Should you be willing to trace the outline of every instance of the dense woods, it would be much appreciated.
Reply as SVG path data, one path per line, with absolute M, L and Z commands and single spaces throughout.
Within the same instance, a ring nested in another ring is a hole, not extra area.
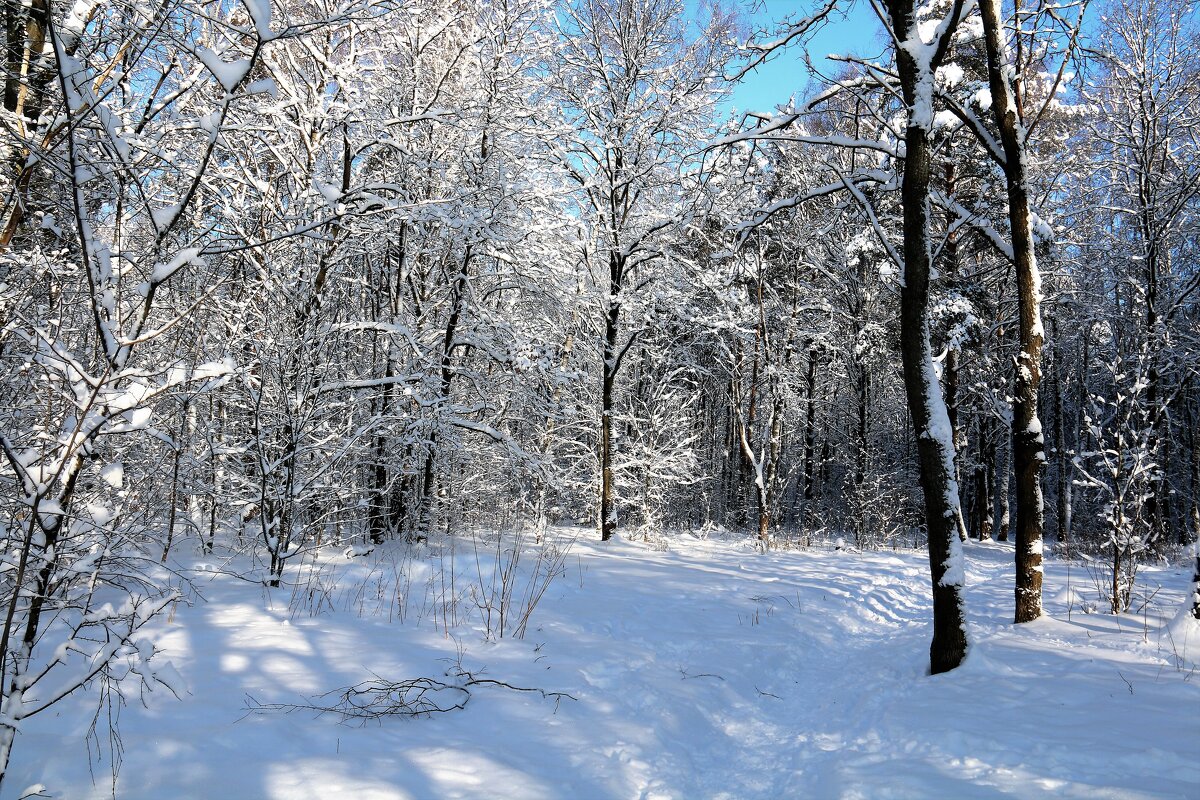
M 93 682 L 163 681 L 140 629 L 175 600 L 172 554 L 230 549 L 253 555 L 270 587 L 315 547 L 427 541 L 476 529 L 543 531 L 560 524 L 590 525 L 603 540 L 719 527 L 755 538 L 763 550 L 837 541 L 859 549 L 929 547 L 935 621 L 931 671 L 953 670 L 965 653 L 963 552 L 973 538 L 1016 541 L 1014 621 L 1040 616 L 1043 549 L 1097 565 L 1112 614 L 1129 611 L 1139 564 L 1181 556 L 1200 536 L 1200 261 L 1200 29 L 1186 0 L 1009 4 L 996 0 L 872 1 L 878 27 L 856 52 L 796 77 L 797 100 L 781 109 L 735 109 L 730 93 L 756 65 L 840 19 L 836 2 L 756 31 L 735 8 L 670 0 L 56 0 L 4 3 L 3 109 L 0 113 L 0 538 L 0 758 L 5 764 L 22 721 Z

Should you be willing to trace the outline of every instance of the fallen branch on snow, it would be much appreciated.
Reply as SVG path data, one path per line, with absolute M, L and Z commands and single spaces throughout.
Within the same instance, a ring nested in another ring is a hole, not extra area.
M 499 680 L 478 677 L 466 671 L 460 671 L 454 676 L 458 681 L 451 683 L 424 677 L 391 682 L 378 676 L 349 687 L 337 689 L 315 697 L 308 703 L 262 703 L 247 694 L 247 713 L 310 711 L 319 714 L 337 714 L 344 721 L 356 720 L 363 724 L 389 717 L 418 717 L 464 709 L 472 696 L 471 687 L 496 686 L 520 692 L 538 693 L 545 699 L 554 699 L 556 713 L 562 699 L 578 699 L 568 693 L 516 686 Z

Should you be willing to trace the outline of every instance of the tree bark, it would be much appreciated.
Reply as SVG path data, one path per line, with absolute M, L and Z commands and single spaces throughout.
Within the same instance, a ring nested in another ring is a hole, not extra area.
M 800 524 L 807 531 L 811 524 L 814 495 L 815 437 L 815 405 L 817 349 L 810 346 L 808 350 L 808 357 L 805 378 L 806 405 L 804 429 L 803 507 Z
M 1041 615 L 1044 508 L 1042 474 L 1045 461 L 1043 432 L 1038 412 L 1038 394 L 1044 333 L 1040 314 L 1041 288 L 1032 235 L 1026 157 L 1026 132 L 1021 117 L 1020 100 L 1006 53 L 999 0 L 980 0 L 993 108 L 1005 158 L 1005 172 L 1018 300 L 1020 352 L 1017 359 L 1013 412 L 1013 465 L 1017 483 L 1015 622 L 1032 621 Z
M 909 108 L 902 182 L 904 283 L 901 290 L 901 348 L 905 388 L 918 450 L 920 480 L 924 496 L 933 596 L 933 637 L 930 649 L 931 673 L 936 674 L 952 670 L 962 662 L 967 649 L 962 589 L 964 580 L 962 546 L 957 530 L 958 490 L 954 476 L 954 451 L 948 414 L 933 365 L 928 308 L 930 273 L 930 253 L 928 208 L 931 177 L 930 141 L 932 73 L 941 62 L 961 13 L 961 2 L 955 2 L 949 27 L 935 53 L 924 63 L 919 63 L 912 49 L 902 44 L 919 38 L 913 0 L 889 0 L 887 7 L 897 41 L 897 65 L 905 102 Z
M 609 259 L 610 275 L 608 304 L 605 317 L 601 390 L 600 451 L 600 524 L 602 541 L 608 541 L 617 533 L 617 524 L 612 429 L 614 406 L 614 390 L 616 374 L 619 367 L 618 341 L 620 317 L 620 296 L 624 275 L 624 262 L 618 254 L 612 253 Z
M 1186 426 L 1188 433 L 1190 480 L 1189 520 L 1187 525 L 1181 526 L 1180 535 L 1180 545 L 1186 545 L 1189 538 L 1189 527 L 1192 539 L 1198 543 L 1198 549 L 1197 556 L 1200 557 L 1200 450 L 1196 430 L 1197 422 L 1194 410 L 1194 401 L 1184 393 L 1183 401 L 1186 412 Z
M 977 527 L 976 533 L 980 541 L 991 540 L 992 530 L 992 515 L 993 505 L 992 488 L 994 484 L 996 446 L 995 446 L 994 423 L 990 418 L 985 417 L 978 424 L 978 441 L 980 460 L 976 470 L 976 503 L 977 513 L 975 519 Z
M 1057 540 L 1060 545 L 1068 545 L 1071 538 L 1073 485 L 1070 479 L 1071 463 L 1067 450 L 1065 400 L 1065 385 L 1066 378 L 1063 368 L 1063 355 L 1057 335 L 1057 324 L 1052 321 L 1052 332 L 1055 338 L 1054 343 L 1055 448 L 1058 474 L 1056 523 L 1057 527 Z
M 959 407 L 960 403 L 959 382 L 959 349 L 952 346 L 947 351 L 943 366 L 947 413 L 951 428 L 951 436 L 956 454 L 960 454 L 964 448 L 965 438 L 962 434 L 959 422 Z M 955 521 L 958 529 L 960 541 L 966 542 L 968 536 L 967 527 L 962 513 L 961 480 L 961 466 L 956 458 L 955 482 L 960 486 L 959 502 Z M 952 246 L 948 241 L 947 248 Z
M 997 463 L 995 483 L 996 502 L 993 528 L 996 535 L 996 540 L 1001 542 L 1008 541 L 1011 522 L 1009 497 L 1010 497 L 1011 457 L 1011 437 L 1008 425 L 1004 424 L 1002 432 L 1003 441 L 997 443 Z
M 1181 526 L 1181 537 L 1186 543 L 1187 527 L 1190 527 L 1193 539 L 1194 561 L 1192 584 L 1192 599 L 1191 614 L 1200 621 L 1200 497 L 1200 451 L 1197 447 L 1196 424 L 1193 399 L 1185 394 L 1184 400 L 1187 416 L 1187 424 L 1190 453 L 1190 470 L 1191 496 L 1189 506 L 1189 526 L 1185 526 Z

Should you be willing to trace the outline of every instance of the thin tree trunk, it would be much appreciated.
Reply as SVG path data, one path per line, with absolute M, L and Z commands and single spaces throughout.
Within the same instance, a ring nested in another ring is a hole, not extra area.
M 1196 541 L 1200 547 L 1200 451 L 1196 431 L 1197 423 L 1194 408 L 1194 402 L 1185 392 L 1183 398 L 1186 416 L 1186 425 L 1188 432 L 1190 479 L 1189 522 L 1188 526 L 1181 526 L 1180 535 L 1180 545 L 1186 545 L 1188 541 L 1189 526 L 1192 539 Z M 1197 556 L 1200 557 L 1200 549 L 1198 550 Z
M 218 511 L 224 489 L 224 469 L 225 455 L 224 440 L 225 414 L 224 405 L 218 400 L 210 398 L 209 409 L 211 417 L 210 424 L 217 426 L 217 430 L 209 434 L 209 463 L 211 487 L 211 494 L 208 511 L 207 534 L 203 549 L 205 553 L 212 553 L 214 548 Z M 241 529 L 239 525 L 239 537 Z
M 1011 440 L 1009 428 L 1006 422 L 1001 433 L 1003 439 L 996 444 L 998 450 L 995 485 L 996 500 L 994 526 L 997 541 L 1008 541 L 1011 521 L 1010 512 Z
M 387 465 L 388 457 L 387 436 L 381 431 L 375 437 L 373 444 L 374 462 L 371 468 L 371 503 L 369 525 L 369 538 L 373 544 L 382 544 L 392 527 L 389 523 L 389 493 L 390 472 Z M 393 386 L 389 384 L 382 388 L 377 419 L 386 419 L 391 412 Z M 384 348 L 386 362 L 385 378 L 390 379 L 394 377 L 394 362 L 391 356 L 390 344 L 385 341 Z
M 1200 621 L 1200 496 L 1200 451 L 1197 447 L 1196 422 L 1193 400 L 1185 395 L 1184 400 L 1186 409 L 1189 446 L 1191 452 L 1190 465 L 1191 490 L 1190 507 L 1190 524 L 1194 550 L 1194 563 L 1192 585 L 1192 605 L 1191 610 L 1193 617 Z M 1181 526 L 1181 540 L 1186 543 L 1187 533 L 1185 528 Z
M 952 438 L 956 455 L 962 454 L 964 440 L 959 422 L 959 406 L 960 402 L 959 383 L 959 350 L 955 347 L 949 347 L 943 365 L 943 379 L 948 418 L 950 422 Z M 960 541 L 967 541 L 968 534 L 962 511 L 962 498 L 960 494 L 956 520 Z M 956 468 L 955 479 L 961 490 L 962 482 L 960 459 L 956 459 Z
M 1067 450 L 1065 424 L 1066 416 L 1064 408 L 1066 391 L 1064 386 L 1066 379 L 1063 368 L 1061 341 L 1057 336 L 1057 322 L 1052 320 L 1052 331 L 1054 338 L 1055 449 L 1057 458 L 1058 485 L 1057 498 L 1057 539 L 1060 545 L 1068 545 L 1071 535 L 1072 517 L 1072 497 L 1073 485 L 1070 479 L 1071 464 Z
M 460 267 L 451 285 L 449 301 L 449 313 L 444 331 L 439 362 L 440 368 L 440 390 L 439 397 L 443 403 L 448 403 L 455 373 L 453 364 L 457 332 L 465 305 L 469 279 L 469 267 L 474 252 L 469 244 L 465 250 Z M 434 512 L 437 478 L 435 467 L 437 455 L 437 429 L 430 432 L 422 473 L 420 505 L 420 519 L 418 537 L 431 535 L 435 523 Z
M 178 445 L 173 449 L 172 460 L 172 468 L 171 487 L 169 495 L 168 521 L 165 541 L 159 563 L 166 563 L 173 542 L 177 516 L 179 476 L 182 450 Z
M 994 424 L 988 417 L 979 421 L 977 437 L 980 457 L 980 461 L 976 469 L 976 503 L 977 513 L 976 517 L 977 535 L 980 541 L 991 539 L 992 517 L 992 488 L 994 480 L 995 464 Z
M 620 293 L 623 281 L 624 266 L 619 256 L 615 253 L 610 256 L 610 294 L 605 319 L 601 389 L 600 452 L 600 524 L 602 541 L 608 541 L 616 534 L 618 526 L 616 507 L 612 430 L 613 424 L 615 379 L 619 364 L 618 344 L 620 315 Z
M 815 415 L 816 367 L 818 352 L 815 348 L 809 347 L 807 366 L 805 377 L 806 405 L 804 429 L 803 507 L 800 524 L 807 530 L 812 524 L 812 506 L 814 497 L 815 437 Z
M 857 544 L 860 548 L 864 545 L 868 536 L 866 507 L 865 484 L 869 463 L 868 436 L 868 384 L 869 376 L 864 365 L 860 365 L 858 385 L 858 409 L 855 434 L 856 446 L 854 480 L 855 521 Z
M 1148 363 L 1146 373 L 1146 401 L 1149 417 L 1148 450 L 1153 453 L 1157 448 L 1162 432 L 1161 427 L 1165 417 L 1162 398 L 1159 351 L 1160 347 L 1158 305 L 1159 276 L 1163 266 L 1160 260 L 1168 260 L 1166 266 L 1169 272 L 1169 261 L 1159 242 L 1151 207 L 1150 191 L 1146 184 L 1149 172 L 1158 168 L 1156 164 L 1142 164 L 1139 186 L 1140 226 L 1145 248 L 1143 259 L 1145 270 L 1145 332 Z M 1170 473 L 1164 467 L 1151 475 L 1149 495 L 1145 500 L 1144 513 L 1150 526 L 1149 541 L 1155 545 L 1163 535 L 1167 497 L 1167 484 L 1163 476 Z

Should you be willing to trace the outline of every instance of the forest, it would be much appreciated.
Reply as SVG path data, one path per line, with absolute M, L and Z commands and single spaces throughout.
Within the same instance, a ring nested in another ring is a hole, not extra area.
M 736 604 L 740 645 L 764 654 L 731 706 L 789 701 L 767 685 L 790 639 L 829 656 L 877 641 L 904 674 L 872 673 L 878 701 L 908 681 L 947 717 L 973 713 L 943 693 L 968 680 L 994 682 L 1028 651 L 1056 658 L 1094 638 L 1112 637 L 1113 664 L 1139 658 L 1180 678 L 1151 689 L 1113 666 L 1105 679 L 1139 702 L 1161 786 L 1141 784 L 1136 767 L 1084 787 L 1081 764 L 1046 779 L 960 768 L 968 783 L 899 785 L 897 796 L 1185 797 L 1200 789 L 1200 771 L 1184 757 L 1200 738 L 1200 540 L 1200 12 L 1195 0 L 817 0 L 809 4 L 660 0 L 5 0 L 0 135 L 0 797 L 872 797 L 885 777 L 860 771 L 838 783 L 724 783 L 764 768 L 757 759 L 701 779 L 646 754 L 621 757 L 630 783 L 568 783 L 560 772 L 540 772 L 540 790 L 494 767 L 464 765 L 499 783 L 304 787 L 301 755 L 289 782 L 219 791 L 152 781 L 144 765 L 122 771 L 120 714 L 150 743 L 200 691 L 201 646 L 175 654 L 172 635 L 300 617 L 322 632 L 361 629 L 370 646 L 417 654 L 385 676 L 370 666 L 221 687 L 250 719 L 215 726 L 299 725 L 304 712 L 358 721 L 405 717 L 389 746 L 401 750 L 500 701 L 531 728 L 572 713 L 589 726 L 587 691 L 619 692 L 584 666 L 533 672 L 535 632 L 606 659 L 584 634 L 621 638 L 640 616 L 678 609 L 678 653 L 697 653 L 722 596 Z M 734 691 L 732 676 L 658 645 L 647 648 L 687 691 Z M 783 57 L 800 65 L 774 107 L 740 107 L 738 88 Z M 646 698 L 613 715 L 709 702 L 638 683 Z M 1106 682 L 1103 703 L 1078 688 L 1078 705 L 1108 708 L 1077 727 L 1122 725 Z M 1024 667 L 1022 680 L 1049 684 L 1072 672 L 1047 660 Z M 840 26 L 848 52 L 825 57 L 810 41 Z M 499 648 L 490 677 L 471 659 L 482 642 Z M 814 634 L 814 603 L 848 601 Z M 1004 738 L 1004 727 L 959 732 Z M 86 742 L 63 756 L 58 739 Z

